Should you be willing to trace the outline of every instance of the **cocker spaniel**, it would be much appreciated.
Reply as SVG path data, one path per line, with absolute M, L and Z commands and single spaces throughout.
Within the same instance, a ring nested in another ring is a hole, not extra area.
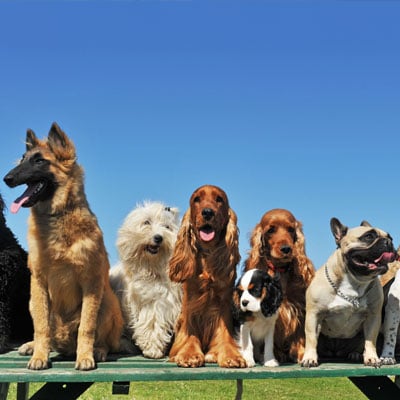
M 256 268 L 264 270 L 273 276 L 276 272 L 280 273 L 283 292 L 283 299 L 275 329 L 274 343 L 275 355 L 280 363 L 289 362 L 301 362 L 304 353 L 305 341 L 305 296 L 306 290 L 315 274 L 315 270 L 311 261 L 307 256 L 305 250 L 305 241 L 301 222 L 297 220 L 292 213 L 284 209 L 272 209 L 264 214 L 259 222 L 252 231 L 250 241 L 251 248 L 245 264 L 245 271 Z
M 231 306 L 237 265 L 239 261 L 237 217 L 229 205 L 226 193 L 217 186 L 204 185 L 194 191 L 190 199 L 190 205 L 182 220 L 173 255 L 169 264 L 169 275 L 172 281 L 183 283 L 183 293 L 182 310 L 175 329 L 175 339 L 169 354 L 170 360 L 182 367 L 201 367 L 207 362 L 217 363 L 222 367 L 246 367 L 246 363 L 239 350 L 233 336 L 233 320 Z

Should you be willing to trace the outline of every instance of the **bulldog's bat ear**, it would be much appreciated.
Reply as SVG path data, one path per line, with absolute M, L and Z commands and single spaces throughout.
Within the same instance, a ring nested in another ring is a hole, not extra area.
M 368 227 L 372 227 L 372 225 L 367 221 L 363 220 L 360 225 L 361 226 Z
M 332 218 L 330 222 L 331 230 L 335 239 L 336 244 L 339 246 L 339 244 L 342 239 L 346 234 L 348 230 L 348 227 L 344 225 L 336 218 Z

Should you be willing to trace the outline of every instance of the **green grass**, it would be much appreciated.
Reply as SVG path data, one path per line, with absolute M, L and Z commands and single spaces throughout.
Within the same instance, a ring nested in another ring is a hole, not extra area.
M 78 400 L 141 400 L 145 399 L 158 400 L 208 400 L 234 399 L 236 392 L 236 381 L 216 380 L 212 381 L 187 381 L 165 382 L 131 382 L 129 395 L 112 395 L 112 383 L 97 383 L 91 386 L 85 393 L 80 396 Z M 264 400 L 268 399 L 281 400 L 318 400 L 322 399 L 327 400 L 364 400 L 365 396 L 346 378 L 302 378 L 298 379 L 243 380 L 243 400 Z M 11 384 L 8 399 L 16 399 L 16 384 Z M 30 384 L 30 396 L 43 385 L 41 384 Z

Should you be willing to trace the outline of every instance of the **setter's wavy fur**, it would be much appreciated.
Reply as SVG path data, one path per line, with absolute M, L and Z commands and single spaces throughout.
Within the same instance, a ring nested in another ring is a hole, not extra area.
M 226 193 L 217 186 L 204 185 L 194 191 L 190 199 L 190 206 L 182 220 L 173 255 L 169 264 L 169 275 L 172 281 L 183 283 L 183 295 L 182 310 L 175 329 L 175 340 L 170 351 L 170 360 L 182 367 L 200 367 L 206 362 L 216 362 L 223 367 L 245 367 L 246 363 L 241 355 L 233 337 L 231 303 L 236 275 L 236 267 L 239 261 L 237 217 L 229 205 Z
M 315 273 L 314 265 L 305 253 L 305 240 L 301 222 L 297 220 L 292 213 L 284 209 L 274 209 L 265 213 L 259 222 L 252 231 L 250 241 L 251 248 L 245 264 L 245 270 L 256 268 L 266 270 L 272 275 L 279 271 L 282 283 L 284 298 L 280 309 L 275 331 L 275 354 L 279 362 L 300 362 L 304 354 L 305 336 L 304 328 L 305 318 L 305 293 Z

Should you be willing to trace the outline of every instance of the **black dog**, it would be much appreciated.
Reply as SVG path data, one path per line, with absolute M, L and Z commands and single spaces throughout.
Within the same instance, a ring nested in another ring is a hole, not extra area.
M 4 209 L 5 207 L 3 199 L 0 194 L 0 352 L 4 352 L 15 344 L 33 338 L 33 325 L 29 310 L 30 284 L 30 272 L 27 266 L 27 254 L 21 246 L 10 229 L 7 227 L 4 215 Z

